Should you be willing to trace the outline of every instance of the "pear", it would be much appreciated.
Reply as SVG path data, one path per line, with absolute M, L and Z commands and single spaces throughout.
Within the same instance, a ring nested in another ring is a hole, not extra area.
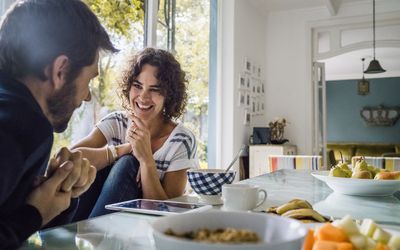
M 349 179 L 352 175 L 353 174 L 351 170 L 344 170 L 344 171 L 347 175 L 347 176 Z
M 364 179 L 372 179 L 372 175 L 371 172 L 367 171 L 356 171 L 352 174 L 351 178 Z
M 337 166 L 344 171 L 344 172 L 348 175 L 346 176 L 350 178 L 352 174 L 352 171 L 346 163 L 340 163 L 342 164 L 338 164 Z
M 380 173 L 381 172 L 379 168 L 375 168 L 374 172 L 373 173 L 373 178 L 375 178 L 376 174 Z
M 354 172 L 361 171 L 368 171 L 368 166 L 367 162 L 363 159 L 361 159 L 357 161 L 354 168 Z
M 331 169 L 329 175 L 330 176 L 335 177 L 339 177 L 348 178 L 348 177 L 347 173 L 340 168 L 339 167 L 335 167 Z
M 380 169 L 375 167 L 371 165 L 368 165 L 368 171 L 371 173 L 372 177 L 373 178 L 374 178 L 376 174 L 380 172 Z
M 375 167 L 371 165 L 368 165 L 367 167 L 368 171 L 373 172 L 375 171 Z
M 343 170 L 347 171 L 350 170 L 351 172 L 351 170 L 347 164 L 345 163 L 340 163 L 342 164 L 338 164 L 338 168 L 339 167 Z

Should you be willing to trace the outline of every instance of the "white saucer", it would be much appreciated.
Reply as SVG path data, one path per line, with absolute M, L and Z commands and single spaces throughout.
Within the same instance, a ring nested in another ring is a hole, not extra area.
M 247 212 L 251 213 L 252 212 L 257 212 L 253 210 L 243 210 L 228 208 L 226 206 L 222 206 L 221 209 L 221 210 L 226 211 L 241 212 Z
M 201 204 L 214 205 L 222 205 L 223 203 L 222 198 L 221 200 L 221 195 L 198 195 L 199 197 L 199 201 Z

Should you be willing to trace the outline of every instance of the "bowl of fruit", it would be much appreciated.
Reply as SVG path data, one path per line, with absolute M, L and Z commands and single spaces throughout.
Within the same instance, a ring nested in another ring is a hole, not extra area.
M 356 162 L 353 168 L 344 163 L 340 163 L 334 167 L 329 171 L 317 171 L 312 173 L 312 176 L 326 183 L 333 191 L 343 194 L 350 195 L 373 196 L 386 196 L 391 195 L 398 190 L 400 190 L 400 171 L 389 171 L 372 166 L 367 164 L 362 158 Z

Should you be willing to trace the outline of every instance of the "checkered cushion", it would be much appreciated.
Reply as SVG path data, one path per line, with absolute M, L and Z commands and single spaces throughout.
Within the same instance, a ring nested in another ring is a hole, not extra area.
M 230 172 L 226 173 L 222 172 L 221 173 L 199 172 L 192 172 L 187 172 L 190 185 L 197 194 L 206 195 L 219 195 L 222 191 L 222 185 L 229 184 L 233 182 L 235 176 L 235 172 Z

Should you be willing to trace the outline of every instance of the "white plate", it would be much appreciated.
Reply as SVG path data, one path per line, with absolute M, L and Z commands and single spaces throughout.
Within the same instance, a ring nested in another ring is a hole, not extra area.
M 200 204 L 213 205 L 222 205 L 223 203 L 221 196 L 222 195 L 200 195 L 199 193 L 199 202 Z
M 398 190 L 400 190 L 400 180 L 384 180 L 362 179 L 334 177 L 328 176 L 330 171 L 320 171 L 316 172 L 312 172 L 311 175 L 320 180 L 326 183 L 330 188 L 336 192 L 343 194 L 349 195 L 370 196 L 386 196 L 391 195 Z

